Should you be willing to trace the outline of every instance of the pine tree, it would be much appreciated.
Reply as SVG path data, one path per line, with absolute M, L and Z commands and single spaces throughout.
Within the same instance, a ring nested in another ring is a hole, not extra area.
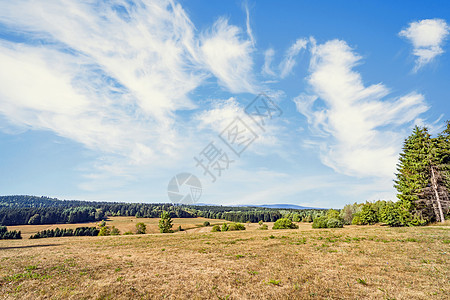
M 404 144 L 403 151 L 400 155 L 397 178 L 395 182 L 395 186 L 398 192 L 399 201 L 395 204 L 395 214 L 399 220 L 391 222 L 403 225 L 420 225 L 425 222 L 434 220 L 444 222 L 445 214 L 447 214 L 449 209 L 448 192 L 450 185 L 450 122 L 447 122 L 447 128 L 437 138 L 432 138 L 428 132 L 427 128 L 423 128 L 415 127 L 412 134 L 407 138 Z
M 430 172 L 431 168 L 430 161 L 431 151 L 430 147 L 431 143 L 431 138 L 426 128 L 421 128 L 416 126 L 411 135 L 404 141 L 403 151 L 400 155 L 398 167 L 397 179 L 394 185 L 398 192 L 399 201 L 395 204 L 400 225 L 418 225 L 423 222 L 423 214 L 428 215 L 426 207 L 421 204 L 419 196 L 429 184 L 430 180 Z

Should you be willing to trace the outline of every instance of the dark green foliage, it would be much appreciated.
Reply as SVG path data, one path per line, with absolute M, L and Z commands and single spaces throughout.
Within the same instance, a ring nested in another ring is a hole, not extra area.
M 99 229 L 96 227 L 79 227 L 74 230 L 72 229 L 62 229 L 56 228 L 54 231 L 53 229 L 49 230 L 44 230 L 39 232 L 34 235 L 30 236 L 30 239 L 46 238 L 55 237 L 77 236 L 95 236 L 99 235 Z
M 240 223 L 231 223 L 228 227 L 228 231 L 246 230 L 245 225 L 244 225 Z
M 159 228 L 161 233 L 171 233 L 173 232 L 172 228 L 173 224 L 172 225 L 172 220 L 169 213 L 167 212 L 162 212 L 160 221 L 159 222 Z
M 206 227 L 210 226 L 210 222 L 209 221 L 205 221 L 203 224 L 204 227 Z
M 362 206 L 361 211 L 359 214 L 360 222 L 363 225 L 372 225 L 378 222 L 378 212 L 374 204 L 369 202 L 367 202 Z
M 267 222 L 274 222 L 284 216 L 295 221 L 299 219 L 310 222 L 315 218 L 324 214 L 324 210 L 307 209 L 303 210 L 285 209 L 281 210 L 272 208 L 260 207 L 237 207 L 215 206 L 175 205 L 166 203 L 160 204 L 144 203 L 95 202 L 71 200 L 61 200 L 44 197 L 28 196 L 0 196 L 0 225 L 51 224 L 91 222 L 101 221 L 109 216 L 133 216 L 145 218 L 155 218 L 160 217 L 163 211 L 168 212 L 172 218 L 187 218 L 200 217 L 216 219 L 224 219 L 228 221 L 242 223 L 249 222 L 256 223 L 260 221 Z
M 447 121 L 447 127 L 437 138 L 432 138 L 428 132 L 427 128 L 415 127 L 412 133 L 405 141 L 403 146 L 403 150 L 399 158 L 397 178 L 394 185 L 398 192 L 399 203 L 395 207 L 395 211 L 397 219 L 394 223 L 396 224 L 412 226 L 425 224 L 428 222 L 435 221 L 440 219 L 439 213 L 432 208 L 436 200 L 434 191 L 432 187 L 432 173 L 437 177 L 438 192 L 442 195 L 446 195 L 450 186 L 450 123 Z M 446 206 L 444 213 L 448 213 L 448 206 Z
M 212 228 L 212 232 L 216 232 L 223 231 L 221 232 L 227 231 L 231 231 L 246 230 L 245 225 L 240 223 L 234 223 L 226 224 L 228 223 L 223 223 L 222 226 L 216 225 L 215 224 Z
M 335 218 L 331 218 L 327 220 L 327 228 L 343 228 L 344 226 L 343 221 L 341 219 Z
M 342 228 L 344 224 L 344 222 L 340 215 L 339 211 L 333 210 L 335 209 L 331 209 L 326 212 L 326 215 L 314 218 L 313 225 L 312 223 L 312 228 Z
M 224 223 L 221 228 L 221 231 L 228 231 L 228 225 L 225 223 Z
M 297 229 L 298 227 L 297 225 L 293 223 L 290 219 L 285 218 L 281 218 L 276 221 L 272 229 Z
M 312 228 L 327 228 L 327 224 L 328 220 L 326 216 L 321 216 L 323 217 L 318 217 L 314 219 L 312 226 Z
M 8 231 L 6 226 L 0 226 L 0 240 L 3 239 L 22 239 L 21 232 L 22 231 Z
M 146 225 L 144 223 L 140 222 L 135 225 L 136 227 L 136 234 L 145 234 L 146 232 Z

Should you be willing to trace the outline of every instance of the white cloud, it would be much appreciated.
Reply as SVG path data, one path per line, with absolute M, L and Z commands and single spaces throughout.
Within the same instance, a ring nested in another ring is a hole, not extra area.
M 161 162 L 161 157 L 178 158 L 181 154 L 180 143 L 186 145 L 186 134 L 179 134 L 180 130 L 189 131 L 185 124 L 177 119 L 177 112 L 197 107 L 188 95 L 212 75 L 216 76 L 223 87 L 232 92 L 255 91 L 252 76 L 252 42 L 240 37 L 240 29 L 231 25 L 224 19 L 219 19 L 209 33 L 199 34 L 180 5 L 171 1 L 133 2 L 119 0 L 105 3 L 66 1 L 38 3 L 34 1 L 12 1 L 4 2 L 0 11 L 0 24 L 7 27 L 9 31 L 25 37 L 27 43 L 18 43 L 4 40 L 0 46 L 0 112 L 6 120 L 18 127 L 39 130 L 49 130 L 59 135 L 76 141 L 91 149 L 98 150 L 106 155 L 119 155 L 122 159 L 116 159 L 113 167 L 117 170 L 122 169 L 116 164 L 122 164 L 123 173 L 131 172 L 130 165 L 153 165 Z M 106 165 L 100 165 L 97 169 L 106 169 Z
M 361 75 L 353 70 L 361 58 L 344 41 L 333 40 L 321 45 L 313 46 L 311 52 L 310 74 L 308 81 L 313 94 L 301 94 L 295 100 L 298 111 L 305 115 L 313 132 L 318 135 L 318 140 L 314 142 L 319 148 L 322 162 L 337 171 L 348 175 L 392 177 L 397 160 L 397 156 L 403 137 L 400 126 L 411 122 L 428 109 L 421 94 L 413 93 L 394 99 L 385 98 L 390 92 L 382 83 L 365 87 Z
M 262 73 L 268 75 L 275 76 L 275 74 L 273 70 L 271 68 L 271 63 L 272 63 L 275 52 L 274 49 L 270 48 L 264 52 L 264 64 L 262 69 Z
M 252 74 L 253 63 L 251 55 L 253 51 L 252 40 L 245 40 L 241 38 L 242 32 L 238 27 L 229 25 L 227 19 L 220 18 L 214 25 L 210 32 L 203 35 L 201 39 L 201 49 L 202 57 L 207 69 L 211 71 L 218 79 L 220 84 L 225 87 L 230 91 L 234 93 L 246 92 L 253 93 L 257 91 Z
M 284 78 L 291 73 L 292 70 L 296 63 L 295 59 L 296 57 L 302 49 L 306 49 L 306 48 L 308 41 L 305 39 L 298 39 L 287 51 L 284 58 L 279 67 L 280 69 L 280 78 Z
M 219 134 L 231 123 L 238 117 L 259 136 L 257 138 L 252 144 L 248 151 L 251 151 L 262 155 L 266 154 L 275 148 L 279 148 L 282 144 L 281 137 L 282 137 L 283 127 L 277 123 L 275 118 L 269 121 L 267 121 L 264 127 L 265 131 L 263 133 L 260 129 L 245 112 L 243 106 L 239 104 L 236 98 L 232 97 L 226 100 L 222 100 L 218 99 L 214 100 L 212 107 L 196 115 L 195 119 L 197 120 L 199 129 L 213 130 L 214 134 Z
M 442 45 L 449 32 L 449 27 L 445 21 L 441 19 L 426 19 L 419 21 L 410 23 L 408 28 L 400 31 L 399 35 L 410 40 L 414 47 L 413 54 L 417 56 L 415 70 L 416 71 L 434 59 L 438 55 L 444 53 Z

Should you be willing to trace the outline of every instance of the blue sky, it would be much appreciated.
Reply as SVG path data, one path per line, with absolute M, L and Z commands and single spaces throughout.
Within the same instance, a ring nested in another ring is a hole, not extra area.
M 348 203 L 382 199 L 396 200 L 393 180 L 398 156 L 404 139 L 415 125 L 427 125 L 433 133 L 439 132 L 448 116 L 448 88 L 450 80 L 449 32 L 450 6 L 447 1 L 245 1 L 196 1 L 64 1 L 40 3 L 33 1 L 2 1 L 0 7 L 0 194 L 30 194 L 72 199 L 141 202 L 168 202 L 167 185 L 172 177 L 183 172 L 192 173 L 200 179 L 203 189 L 200 202 L 216 204 L 255 204 L 288 203 L 309 206 L 339 208 Z M 261 93 L 267 96 L 265 103 L 283 112 L 266 119 L 264 126 L 258 127 L 243 110 Z M 248 135 L 240 140 L 245 149 L 238 157 L 220 137 L 230 138 L 230 128 L 242 129 L 242 123 L 254 133 L 255 139 Z M 200 158 L 211 149 L 220 151 L 220 162 L 212 162 L 208 169 L 216 180 L 196 163 L 194 157 Z

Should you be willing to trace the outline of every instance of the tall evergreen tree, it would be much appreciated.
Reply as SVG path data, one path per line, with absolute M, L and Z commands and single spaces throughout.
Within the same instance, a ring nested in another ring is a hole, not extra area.
M 431 137 L 427 129 L 416 126 L 410 136 L 405 140 L 402 153 L 400 155 L 399 162 L 397 166 L 398 173 L 396 174 L 397 178 L 394 185 L 398 192 L 397 196 L 399 200 L 396 204 L 396 208 L 398 212 L 400 225 L 419 225 L 424 218 L 423 213 L 428 214 L 424 206 L 420 202 L 419 194 L 428 186 L 430 179 L 430 171 Z
M 406 139 L 399 160 L 397 178 L 394 185 L 398 192 L 398 196 L 399 200 L 396 204 L 396 213 L 400 219 L 399 223 L 403 225 L 418 225 L 424 222 L 435 220 L 444 222 L 444 217 L 448 212 L 448 195 L 447 191 L 450 186 L 450 123 L 447 123 L 447 128 L 437 138 L 432 138 L 428 132 L 427 128 L 415 127 L 412 134 Z

